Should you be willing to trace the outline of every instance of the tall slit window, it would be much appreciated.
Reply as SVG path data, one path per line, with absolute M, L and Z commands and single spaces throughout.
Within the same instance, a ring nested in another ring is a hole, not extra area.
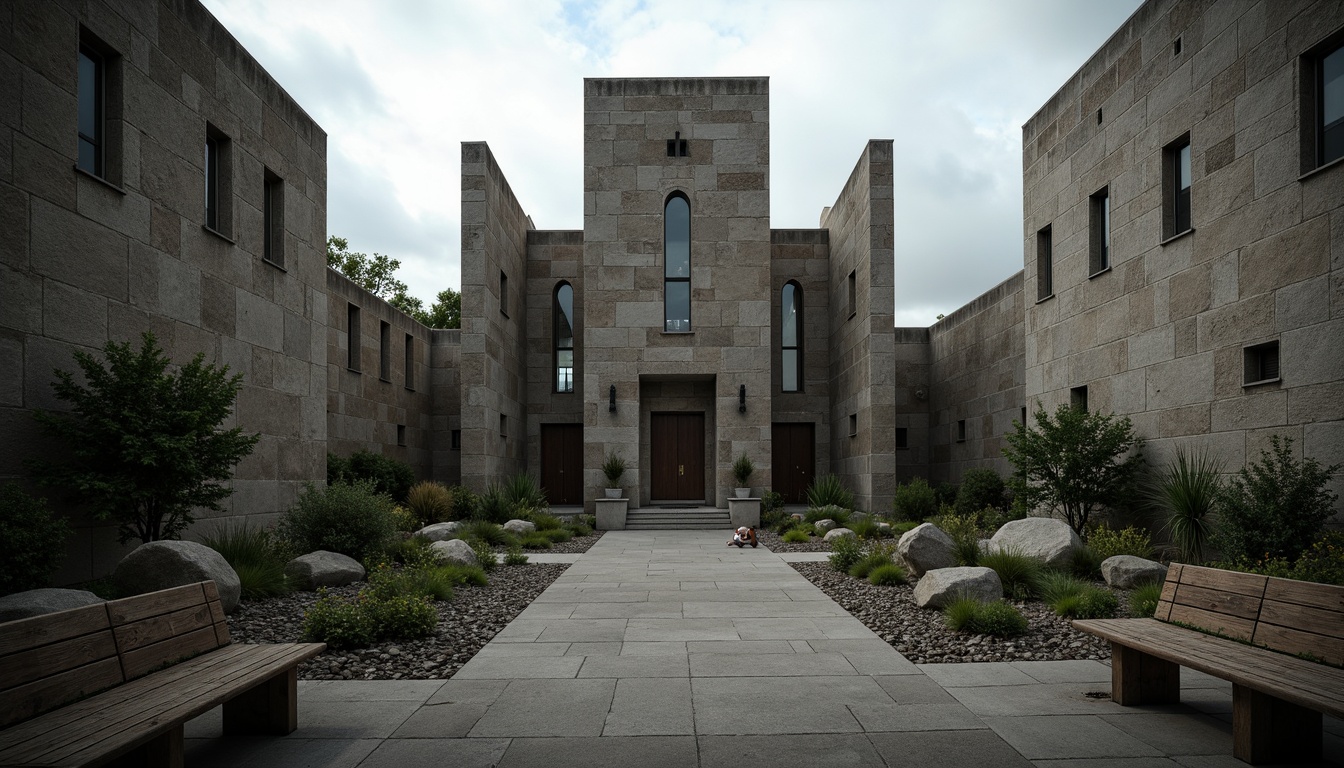
M 665 283 L 665 332 L 687 332 L 691 331 L 690 234 L 690 208 L 688 199 L 680 193 L 674 193 L 665 203 L 664 230 Z
M 795 282 L 791 281 L 783 286 L 781 297 L 781 356 L 782 392 L 802 392 L 802 369 L 803 305 L 802 290 Z
M 572 286 L 568 283 L 562 283 L 556 288 L 553 304 L 553 323 L 555 374 L 555 391 L 559 393 L 570 393 L 574 391 L 574 377 L 575 373 L 574 356 L 574 296 Z
M 1320 88 L 1317 97 L 1319 120 L 1318 156 L 1320 166 L 1344 158 L 1344 45 L 1320 58 L 1316 78 Z
M 1052 228 L 1048 226 L 1037 233 L 1037 302 L 1043 301 L 1053 296 L 1053 269 Z
M 1191 147 L 1190 138 L 1188 134 L 1165 148 L 1164 157 L 1166 183 L 1164 229 L 1165 238 L 1169 239 L 1187 232 L 1192 228 L 1191 209 Z
M 284 207 L 283 180 L 269 169 L 264 169 L 263 188 L 263 259 L 280 267 L 284 267 Z
M 105 88 L 106 66 L 104 57 L 88 45 L 80 45 L 78 53 L 78 145 L 77 168 L 99 177 L 105 177 L 104 156 L 105 128 Z
M 1105 188 L 1091 196 L 1091 232 L 1090 275 L 1096 275 L 1110 268 L 1111 218 L 1109 188 Z

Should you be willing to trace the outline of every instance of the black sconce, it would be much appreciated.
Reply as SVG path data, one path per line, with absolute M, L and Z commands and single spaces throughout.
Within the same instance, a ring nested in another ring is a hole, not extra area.
M 739 386 L 739 413 L 746 413 L 746 388 L 744 383 Z
M 614 413 L 616 412 L 616 388 L 614 384 L 609 387 L 609 412 Z

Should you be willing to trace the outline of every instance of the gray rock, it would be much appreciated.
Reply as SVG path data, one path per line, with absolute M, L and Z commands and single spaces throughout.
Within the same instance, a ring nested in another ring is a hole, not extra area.
M 518 535 L 523 535 L 536 531 L 536 526 L 532 522 L 519 519 L 511 519 L 502 526 L 505 530 Z
M 912 575 L 918 577 L 931 570 L 949 568 L 956 566 L 955 543 L 945 532 L 930 523 L 924 523 L 902 535 L 897 544 L 897 553 L 907 565 Z
M 459 522 L 442 522 L 429 525 L 416 532 L 416 535 L 424 536 L 434 541 L 442 541 L 447 540 L 453 537 L 460 526 Z
M 814 523 L 814 527 L 817 532 L 822 533 L 826 532 L 836 527 L 837 523 L 833 520 L 828 518 L 819 520 Z
M 841 527 L 837 528 L 834 528 L 826 532 L 824 539 L 826 541 L 831 541 L 840 538 L 848 537 L 849 538 L 856 538 L 856 534 L 851 529 Z
M 364 579 L 366 573 L 364 567 L 357 561 L 347 555 L 320 550 L 296 558 L 287 563 L 284 570 L 287 578 L 292 586 L 303 591 L 314 591 L 320 587 L 331 587 L 344 586 Z
M 990 541 L 990 552 L 1009 551 L 1035 558 L 1050 566 L 1066 567 L 1070 564 L 1073 552 L 1083 546 L 1080 538 L 1065 522 L 1049 518 L 1030 517 L 1025 519 L 1008 522 L 996 532 Z
M 879 531 L 885 534 L 890 534 L 892 531 L 892 527 L 890 523 L 884 522 L 879 522 L 878 527 Z
M 997 573 L 990 568 L 980 567 L 955 567 L 927 571 L 919 580 L 914 591 L 914 599 L 921 608 L 941 608 L 962 597 L 968 597 L 984 602 L 1002 599 L 1002 583 Z
M 798 513 L 792 513 L 790 516 L 791 519 L 798 520 L 805 520 L 805 515 Z
M 236 572 L 218 552 L 200 543 L 188 541 L 155 541 L 141 545 L 132 551 L 117 565 L 113 575 L 113 582 L 122 595 L 128 596 L 156 591 L 206 580 L 213 580 L 219 593 L 223 610 L 228 614 L 236 609 L 240 601 L 241 585 Z
M 1101 571 L 1104 579 L 1108 586 L 1123 589 L 1130 589 L 1146 583 L 1160 583 L 1165 579 L 1168 568 L 1159 562 L 1128 555 L 1117 555 L 1106 559 L 1101 565 Z
M 451 539 L 449 540 L 433 542 L 430 546 L 430 550 L 441 560 L 466 565 L 477 565 L 478 563 L 475 553 L 467 542 L 460 539 Z
M 88 591 L 56 588 L 41 588 L 0 597 L 0 622 L 4 622 L 41 615 L 104 602 L 101 598 Z

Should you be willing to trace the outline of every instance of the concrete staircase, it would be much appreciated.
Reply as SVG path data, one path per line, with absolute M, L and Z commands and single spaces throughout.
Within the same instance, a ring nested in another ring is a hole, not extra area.
M 702 507 L 665 509 L 657 507 L 646 507 L 627 511 L 626 530 L 730 530 L 732 526 L 728 510 L 711 507 Z

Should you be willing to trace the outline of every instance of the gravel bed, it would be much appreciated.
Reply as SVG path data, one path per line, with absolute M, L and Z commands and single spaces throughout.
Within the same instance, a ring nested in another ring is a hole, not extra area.
M 575 537 L 568 542 L 554 543 L 550 549 L 524 549 L 524 554 L 577 554 L 587 552 L 602 536 L 605 531 L 595 531 L 587 536 Z M 494 550 L 498 553 L 507 552 L 507 548 L 502 546 L 495 546 Z
M 381 643 L 371 648 L 336 651 L 329 650 L 299 666 L 298 677 L 307 680 L 350 680 L 448 679 L 524 609 L 569 566 L 565 564 L 532 564 L 500 567 L 489 574 L 489 583 L 486 587 L 459 586 L 452 601 L 434 603 L 441 617 L 434 636 L 411 641 Z M 249 643 L 299 642 L 305 611 L 318 599 L 315 593 L 303 592 L 260 601 L 246 601 L 227 619 L 234 642 Z M 361 583 L 327 590 L 329 594 L 353 598 L 365 584 Z
M 824 542 L 823 537 L 814 537 L 804 543 L 797 543 L 785 542 L 780 535 L 764 528 L 757 528 L 757 534 L 758 542 L 763 546 L 774 552 L 831 552 L 830 545 Z
M 946 628 L 941 611 L 918 608 L 913 599 L 913 584 L 894 587 L 878 587 L 831 569 L 828 563 L 791 563 L 792 567 L 914 663 L 952 663 L 1033 660 L 1106 660 L 1110 658 L 1109 643 L 1101 638 L 1076 631 L 1069 626 L 1068 620 L 1057 615 L 1041 602 L 1014 602 L 1030 624 L 1027 633 L 1018 637 L 1006 638 L 958 633 Z

